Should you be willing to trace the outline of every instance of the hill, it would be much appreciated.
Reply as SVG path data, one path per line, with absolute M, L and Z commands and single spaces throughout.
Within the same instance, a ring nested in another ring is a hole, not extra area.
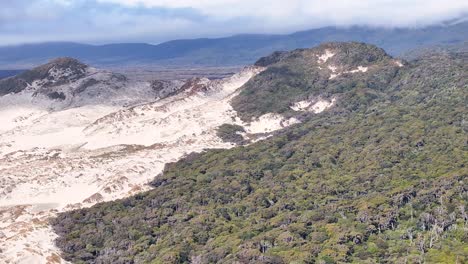
M 264 69 L 260 67 L 246 67 L 234 75 L 219 79 L 195 78 L 169 81 L 156 79 L 143 80 L 127 78 L 123 75 L 92 67 L 71 58 L 59 58 L 0 82 L 0 175 L 7 175 L 0 178 L 0 257 L 1 263 L 62 263 L 58 249 L 54 244 L 55 235 L 47 220 L 60 212 L 91 206 L 97 203 L 122 198 L 149 189 L 148 182 L 163 170 L 165 163 L 176 161 L 187 153 L 200 152 L 207 148 L 232 148 L 231 137 L 218 138 L 217 129 L 224 124 L 238 122 L 245 126 L 245 132 L 254 133 L 263 127 L 240 123 L 229 103 L 230 99 L 244 83 Z M 268 130 L 281 129 L 280 120 L 274 120 L 273 127 Z
M 224 38 L 210 39 L 176 40 L 154 45 L 139 43 L 113 44 L 97 46 L 74 43 L 54 43 L 32 44 L 17 46 L 0 47 L 0 68 L 6 69 L 25 68 L 42 64 L 56 57 L 71 57 L 76 58 L 86 63 L 99 66 L 118 66 L 153 65 L 177 67 L 186 66 L 224 66 L 253 64 L 257 58 L 279 50 L 290 50 L 315 46 L 323 42 L 336 41 L 358 41 L 374 44 L 383 48 L 390 54 L 396 56 L 417 48 L 428 46 L 460 43 L 467 40 L 468 32 L 468 21 L 456 24 L 435 25 L 423 28 L 397 28 L 393 29 L 361 27 L 357 26 L 346 28 L 328 27 L 299 32 L 287 35 L 238 35 Z
M 462 54 L 436 54 L 425 56 L 413 62 L 402 62 L 394 59 L 377 47 L 358 43 L 330 43 L 312 49 L 273 54 L 256 62 L 267 69 L 248 81 L 233 100 L 233 108 L 238 110 L 242 120 L 256 120 L 267 112 L 293 116 L 301 122 L 263 141 L 226 150 L 210 150 L 200 154 L 192 154 L 180 161 L 167 165 L 163 173 L 154 179 L 151 190 L 126 199 L 99 204 L 91 208 L 62 213 L 51 223 L 59 237 L 56 241 L 66 260 L 78 263 L 263 263 L 419 263 L 462 263 L 467 261 L 467 168 L 466 127 L 464 123 L 467 64 Z M 315 111 L 317 96 L 332 104 L 328 112 Z M 273 107 L 260 103 L 273 97 Z M 294 96 L 280 96 L 285 92 Z

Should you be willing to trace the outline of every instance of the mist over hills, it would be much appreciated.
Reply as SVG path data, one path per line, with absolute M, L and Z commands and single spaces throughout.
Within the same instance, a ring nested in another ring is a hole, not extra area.
M 157 45 L 138 43 L 127 43 L 100 45 L 93 45 L 65 42 L 59 42 L 0 47 L 0 69 L 13 69 L 28 68 L 42 64 L 54 58 L 66 56 L 76 58 L 86 63 L 104 67 L 121 66 L 149 65 L 178 67 L 195 66 L 228 66 L 252 64 L 259 57 L 267 55 L 274 51 L 311 47 L 323 42 L 334 41 L 358 41 L 374 44 L 383 48 L 391 55 L 398 56 L 412 50 L 422 47 L 441 45 L 456 45 L 467 40 L 468 32 L 468 22 L 464 21 L 459 23 L 438 25 L 422 28 L 399 28 L 391 29 L 356 26 L 347 28 L 328 27 L 298 32 L 286 35 L 272 35 L 250 34 L 211 39 L 206 38 L 168 41 Z

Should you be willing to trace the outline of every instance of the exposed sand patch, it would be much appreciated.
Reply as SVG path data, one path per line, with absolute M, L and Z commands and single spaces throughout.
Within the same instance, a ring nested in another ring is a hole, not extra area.
M 317 62 L 321 64 L 322 63 L 324 63 L 328 61 L 328 59 L 332 58 L 332 57 L 336 54 L 331 52 L 333 51 L 326 49 L 324 54 L 318 56 L 318 60 Z
M 290 108 L 295 111 L 307 111 L 312 112 L 317 114 L 322 112 L 331 107 L 335 104 L 336 100 L 336 98 L 334 98 L 330 101 L 329 101 L 321 99 L 314 101 L 310 100 L 306 100 L 294 103 Z

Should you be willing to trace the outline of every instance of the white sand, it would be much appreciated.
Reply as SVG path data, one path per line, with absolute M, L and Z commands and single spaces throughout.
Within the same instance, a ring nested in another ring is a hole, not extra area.
M 327 49 L 324 54 L 318 56 L 318 61 L 316 62 L 320 63 L 324 63 L 328 61 L 328 59 L 332 58 L 335 54 L 336 53 L 331 53 L 333 52 Z
M 154 101 L 148 98 L 149 88 L 143 84 L 122 87 L 119 91 L 106 92 L 103 86 L 92 88 L 100 92 L 101 99 L 86 94 L 65 102 L 51 101 L 45 98 L 32 98 L 32 94 L 37 87 L 31 87 L 23 93 L 0 97 L 0 176 L 0 259 L 7 263 L 47 263 L 59 253 L 53 242 L 56 236 L 45 221 L 61 211 L 90 206 L 99 201 L 110 201 L 150 189 L 147 183 L 162 171 L 166 163 L 175 161 L 192 152 L 200 152 L 208 148 L 232 148 L 233 144 L 224 142 L 216 136 L 216 128 L 225 123 L 243 125 L 249 134 L 268 133 L 298 123 L 296 118 L 287 119 L 277 114 L 267 114 L 248 124 L 241 122 L 229 102 L 239 92 L 238 88 L 264 69 L 256 67 L 248 67 L 238 74 L 222 80 L 210 81 L 202 78 L 198 83 L 207 90 L 188 90 L 165 99 Z M 301 103 L 300 107 L 317 113 L 333 105 L 334 101 L 318 101 L 311 103 Z M 63 91 L 69 93 L 69 88 L 63 87 Z M 96 74 L 107 75 L 96 71 Z M 267 135 L 256 140 L 264 139 Z

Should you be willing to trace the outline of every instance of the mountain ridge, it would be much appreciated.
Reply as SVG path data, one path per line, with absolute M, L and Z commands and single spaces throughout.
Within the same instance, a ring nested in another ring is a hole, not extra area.
M 222 38 L 210 38 L 175 40 L 155 45 L 140 43 L 95 45 L 62 42 L 56 43 L 28 44 L 17 46 L 0 47 L 0 68 L 22 68 L 29 67 L 44 63 L 52 58 L 65 56 L 74 57 L 86 63 L 98 66 L 127 65 L 158 65 L 175 67 L 201 65 L 220 66 L 253 64 L 257 58 L 267 55 L 276 50 L 290 50 L 298 48 L 308 48 L 317 45 L 322 42 L 339 41 L 356 41 L 365 42 L 381 46 L 389 53 L 393 55 L 398 55 L 418 47 L 455 43 L 466 41 L 468 22 L 465 21 L 454 25 L 437 25 L 413 29 L 405 28 L 393 29 L 356 26 L 347 28 L 329 27 L 298 32 L 287 35 L 275 35 L 245 34 Z

